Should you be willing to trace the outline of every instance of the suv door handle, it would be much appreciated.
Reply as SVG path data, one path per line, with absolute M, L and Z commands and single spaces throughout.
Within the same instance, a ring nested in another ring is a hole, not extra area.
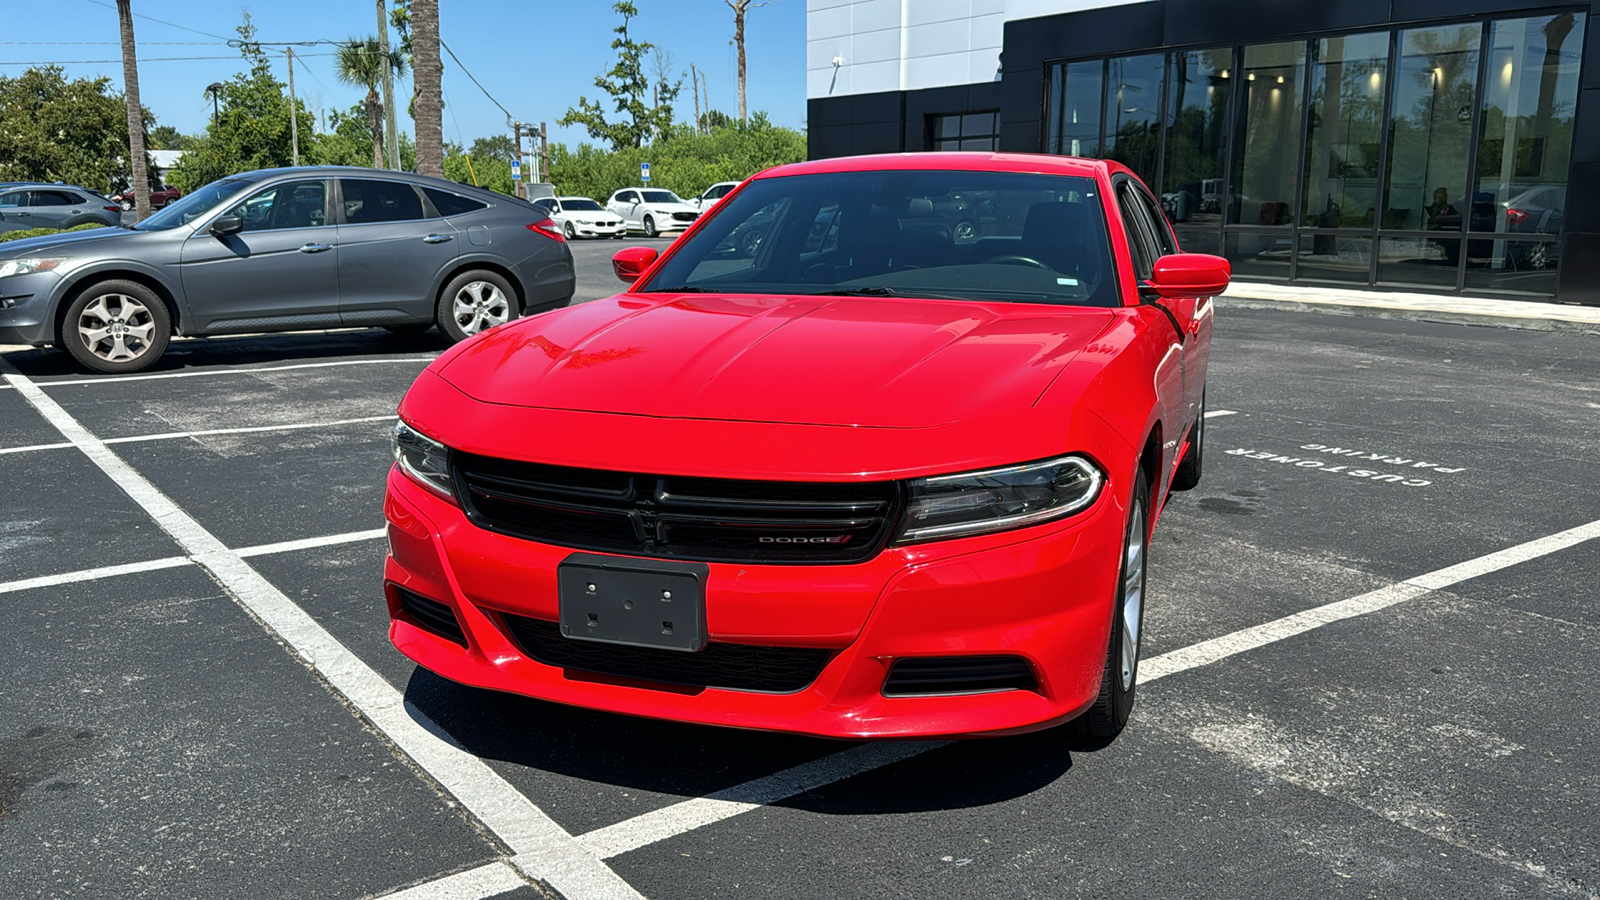
M 299 248 L 299 251 L 303 253 L 316 253 L 332 249 L 332 245 L 317 243 L 308 243 Z
M 441 234 L 430 234 L 423 238 L 423 242 L 433 244 L 446 242 L 453 239 L 453 235 Z

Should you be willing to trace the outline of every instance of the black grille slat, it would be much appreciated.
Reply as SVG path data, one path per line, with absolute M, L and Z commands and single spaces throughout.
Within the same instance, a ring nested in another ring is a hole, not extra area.
M 883 693 L 889 696 L 971 693 L 1018 689 L 1038 691 L 1038 683 L 1031 667 L 1025 659 L 1015 656 L 975 656 L 971 657 L 946 657 L 906 658 L 897 660 L 884 684 Z
M 447 605 L 396 586 L 396 591 L 403 609 L 424 628 L 463 646 L 468 646 L 462 629 L 453 611 Z
M 569 639 L 562 635 L 558 623 L 507 614 L 501 614 L 512 636 L 527 656 L 547 665 L 601 674 L 685 686 L 774 693 L 794 693 L 813 683 L 832 654 L 826 649 L 755 646 L 712 642 L 699 652 L 691 653 Z
M 558 546 L 696 561 L 798 563 L 859 562 L 873 557 L 886 543 L 900 500 L 895 482 L 837 483 L 767 482 L 600 471 L 545 465 L 456 453 L 453 457 L 457 483 L 471 521 L 479 527 Z

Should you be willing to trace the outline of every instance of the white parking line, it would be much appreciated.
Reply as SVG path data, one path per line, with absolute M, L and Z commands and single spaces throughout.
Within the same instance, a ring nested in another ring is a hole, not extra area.
M 0 594 L 126 575 L 190 565 L 193 561 L 186 555 L 133 563 L 100 567 L 72 572 L 24 579 L 0 584 Z
M 498 861 L 380 896 L 382 900 L 480 900 L 527 886 L 527 882 L 507 863 Z
M 1204 418 L 1208 419 L 1229 416 L 1239 414 L 1234 410 L 1220 409 L 1208 411 L 1204 414 Z
M 34 383 L 36 387 L 50 388 L 83 385 L 101 385 L 140 381 L 227 375 L 247 375 L 260 373 L 361 365 L 376 365 L 418 362 L 432 362 L 434 355 L 415 357 L 395 357 L 376 359 L 344 360 L 327 362 L 244 368 L 220 368 L 116 377 L 112 376 L 39 382 Z
M 373 540 L 384 537 L 387 529 L 380 528 L 363 531 L 309 538 L 235 549 L 233 553 L 242 558 L 296 551 L 306 549 Z
M 60 443 L 42 444 L 5 448 L 0 448 L 0 455 L 69 448 L 75 446 L 69 442 L 65 443 Z
M 353 424 L 360 424 L 395 420 L 395 414 L 393 414 L 317 422 L 215 429 L 180 432 L 170 432 L 101 439 L 107 445 L 192 438 L 223 435 L 261 433 L 336 427 Z M 0 448 L 0 455 L 69 448 L 76 446 L 69 442 L 32 445 L 10 448 Z
M 483 761 L 458 745 L 430 719 L 405 702 L 403 695 L 280 591 L 84 427 L 48 395 L 0 358 L 0 372 L 42 415 L 110 477 L 250 612 L 385 736 L 515 853 L 511 863 L 527 876 L 547 884 L 571 900 L 643 900 L 636 891 Z

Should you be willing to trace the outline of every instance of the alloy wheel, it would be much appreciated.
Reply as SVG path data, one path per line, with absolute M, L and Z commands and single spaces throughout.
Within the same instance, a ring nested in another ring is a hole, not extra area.
M 1119 656 L 1119 669 L 1124 692 L 1132 687 L 1139 653 L 1142 619 L 1142 606 L 1145 577 L 1144 555 L 1146 543 L 1145 512 L 1142 504 L 1137 501 L 1130 517 L 1129 533 L 1123 566 L 1122 644 Z
M 151 349 L 155 328 L 153 317 L 149 309 L 138 300 L 125 294 L 111 293 L 97 298 L 84 309 L 77 324 L 78 334 L 84 345 L 94 356 L 107 362 L 122 363 L 138 359 Z
M 472 335 L 491 327 L 505 323 L 509 319 L 510 305 L 505 295 L 497 286 L 485 281 L 470 281 L 456 293 L 452 303 L 452 317 L 461 331 L 468 335 Z

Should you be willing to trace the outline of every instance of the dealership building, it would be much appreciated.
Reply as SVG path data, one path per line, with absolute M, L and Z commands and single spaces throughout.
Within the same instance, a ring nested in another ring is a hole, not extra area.
M 1549 5 L 1535 0 L 1190 0 L 807 0 L 809 154 L 812 158 L 922 150 L 1000 150 L 1108 158 L 1130 166 L 1157 193 L 1185 249 L 1227 256 L 1239 278 L 1310 285 L 1453 293 L 1600 305 L 1600 48 L 1591 32 L 1600 1 Z

